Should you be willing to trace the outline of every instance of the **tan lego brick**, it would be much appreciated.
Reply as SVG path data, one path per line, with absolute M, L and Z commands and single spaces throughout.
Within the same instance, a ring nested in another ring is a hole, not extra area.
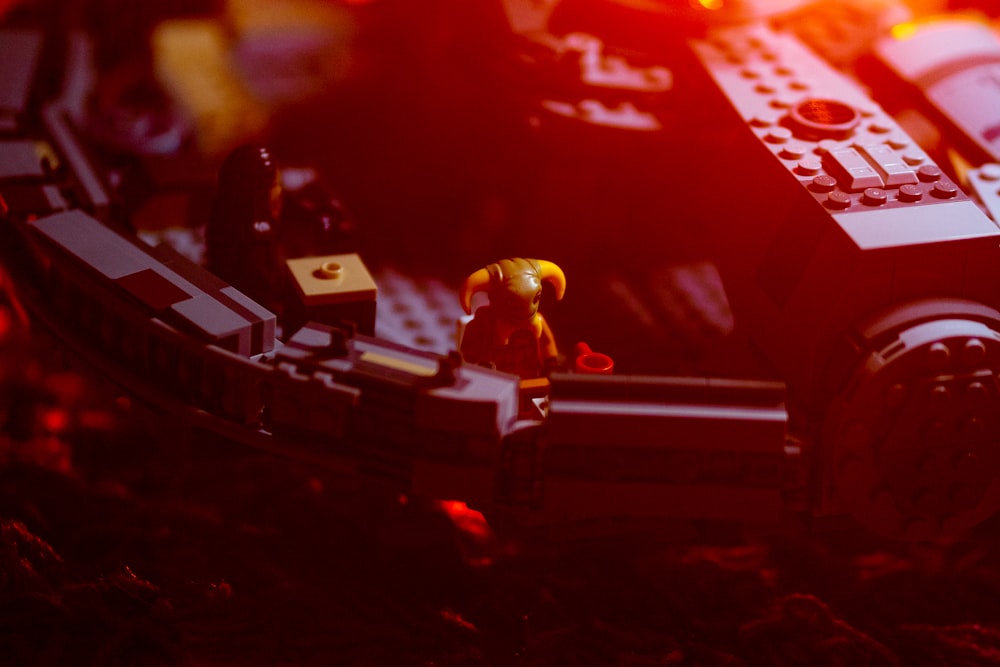
M 290 274 L 306 307 L 369 301 L 375 301 L 377 292 L 377 285 L 358 254 L 344 254 L 290 259 L 286 261 Z

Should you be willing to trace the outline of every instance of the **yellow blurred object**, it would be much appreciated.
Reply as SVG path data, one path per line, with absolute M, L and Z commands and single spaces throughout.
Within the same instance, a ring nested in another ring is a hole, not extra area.
M 916 34 L 918 29 L 916 23 L 909 21 L 907 22 L 898 24 L 892 27 L 890 32 L 893 38 L 899 40 L 904 40 L 912 38 Z
M 221 27 L 216 22 L 208 20 L 172 20 L 160 24 L 152 35 L 152 47 L 157 78 L 176 103 L 191 119 L 199 148 L 205 156 L 214 157 L 223 155 L 258 136 L 267 126 L 269 115 L 267 109 L 248 92 L 230 66 L 228 42 Z
M 334 3 L 320 0 L 227 0 L 225 19 L 231 37 L 232 62 L 249 90 L 261 100 L 275 104 L 296 101 L 317 93 L 343 76 L 349 63 L 349 46 L 355 31 L 354 19 L 350 12 Z

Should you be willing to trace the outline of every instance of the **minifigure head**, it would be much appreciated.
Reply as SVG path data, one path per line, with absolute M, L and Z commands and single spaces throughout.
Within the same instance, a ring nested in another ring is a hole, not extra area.
M 230 219 L 238 221 L 238 225 L 249 225 L 248 230 L 255 236 L 270 232 L 276 223 L 280 214 L 281 194 L 279 174 L 267 148 L 254 145 L 244 145 L 234 150 L 222 164 L 219 174 L 219 197 L 226 208 Z
M 461 294 L 462 306 L 467 314 L 471 314 L 471 305 L 472 295 L 479 291 L 487 291 L 491 305 L 501 317 L 515 320 L 532 318 L 536 314 L 540 303 L 543 283 L 548 282 L 555 288 L 557 300 L 564 296 L 566 284 L 564 273 L 556 264 L 543 260 L 514 258 L 501 260 L 470 275 L 464 283 Z

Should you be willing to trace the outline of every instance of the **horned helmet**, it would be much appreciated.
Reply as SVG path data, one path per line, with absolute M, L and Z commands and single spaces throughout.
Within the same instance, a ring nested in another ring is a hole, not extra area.
M 460 294 L 462 306 L 467 314 L 471 314 L 472 295 L 480 291 L 486 291 L 489 297 L 491 306 L 503 317 L 509 319 L 530 319 L 536 315 L 540 302 L 543 282 L 548 282 L 555 290 L 556 299 L 562 299 L 565 292 L 566 284 L 565 275 L 559 266 L 549 261 L 517 258 L 501 260 L 477 271 L 466 278 Z

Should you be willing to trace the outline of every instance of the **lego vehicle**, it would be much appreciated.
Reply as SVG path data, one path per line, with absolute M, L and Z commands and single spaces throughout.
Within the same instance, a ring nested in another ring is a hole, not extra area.
M 38 119 L 23 104 L 1 140 L 4 156 L 0 184 L 3 254 L 32 316 L 79 356 L 134 394 L 223 437 L 432 497 L 464 500 L 500 524 L 559 532 L 615 531 L 625 526 L 675 520 L 794 522 L 821 528 L 850 516 L 871 530 L 894 537 L 920 539 L 957 534 L 1000 510 L 1000 483 L 993 444 L 999 436 L 1000 230 L 859 86 L 832 70 L 790 35 L 753 24 L 709 30 L 684 46 L 694 66 L 687 81 L 712 111 L 713 129 L 746 168 L 732 177 L 698 184 L 709 194 L 701 215 L 716 220 L 718 263 L 737 317 L 782 381 L 554 374 L 545 418 L 519 419 L 517 376 L 418 351 L 338 326 L 310 321 L 310 311 L 278 338 L 275 316 L 263 306 L 168 248 L 152 248 L 130 236 L 57 100 L 42 108 Z M 691 155 L 689 163 L 709 169 L 713 161 Z

